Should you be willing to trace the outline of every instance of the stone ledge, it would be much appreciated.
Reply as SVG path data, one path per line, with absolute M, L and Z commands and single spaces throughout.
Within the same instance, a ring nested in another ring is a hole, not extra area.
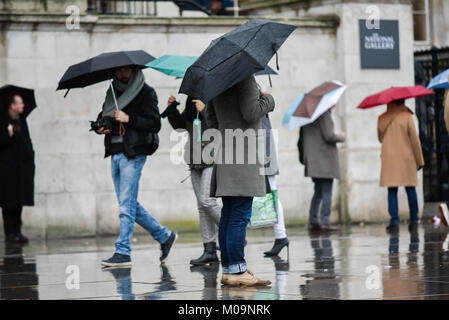
M 262 19 L 291 24 L 303 28 L 327 28 L 336 29 L 341 21 L 337 15 L 323 15 L 309 16 L 298 18 L 278 18 L 254 16 L 236 17 L 179 17 L 173 18 L 133 16 L 99 15 L 80 15 L 80 24 L 103 25 L 129 25 L 144 26 L 144 25 L 153 26 L 238 26 L 253 18 Z M 37 13 L 33 14 L 27 13 L 14 12 L 10 13 L 0 13 L 0 23 L 33 23 L 31 24 L 46 23 L 65 24 L 68 15 L 47 13 Z
M 247 12 L 253 10 L 261 9 L 274 8 L 284 6 L 293 6 L 297 9 L 307 9 L 312 7 L 316 7 L 328 5 L 341 4 L 346 4 L 359 3 L 372 4 L 372 0 L 248 0 L 240 2 L 240 12 Z M 376 5 L 383 4 L 404 4 L 409 5 L 411 4 L 411 0 L 376 0 Z

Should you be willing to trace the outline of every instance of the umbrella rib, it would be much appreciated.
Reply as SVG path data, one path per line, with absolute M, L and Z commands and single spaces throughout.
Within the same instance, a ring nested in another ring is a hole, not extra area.
M 214 66 L 213 68 L 207 69 L 201 66 L 193 66 L 202 69 L 206 71 L 210 71 L 216 68 L 217 67 L 243 51 L 247 48 L 249 44 L 255 37 L 261 29 L 263 26 L 262 24 L 260 27 L 259 25 L 259 30 L 257 30 L 253 36 L 248 42 L 245 47 L 242 48 L 242 49 L 235 53 L 230 56 Z M 233 43 L 232 41 L 228 40 L 229 41 Z M 223 37 L 222 39 L 224 39 Z M 249 56 L 251 56 L 250 54 Z

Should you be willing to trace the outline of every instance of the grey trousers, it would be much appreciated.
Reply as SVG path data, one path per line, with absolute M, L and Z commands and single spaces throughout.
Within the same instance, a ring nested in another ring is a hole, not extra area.
M 318 212 L 321 204 L 321 224 L 328 225 L 330 219 L 332 200 L 332 193 L 333 179 L 312 178 L 315 185 L 315 191 L 312 199 L 311 204 L 309 215 L 309 224 L 319 224 L 318 216 Z
M 208 167 L 200 170 L 194 169 L 191 170 L 191 179 L 193 188 L 197 199 L 197 203 L 199 214 L 199 221 L 204 243 L 212 242 L 216 242 L 216 227 L 220 221 L 221 209 L 217 202 L 216 198 L 210 196 L 210 186 L 213 167 Z

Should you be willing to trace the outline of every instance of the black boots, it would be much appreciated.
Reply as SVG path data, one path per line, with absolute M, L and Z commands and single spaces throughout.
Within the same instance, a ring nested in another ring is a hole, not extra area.
M 197 265 L 215 264 L 219 262 L 219 260 L 216 252 L 217 250 L 216 243 L 214 242 L 210 242 L 208 243 L 204 243 L 204 251 L 201 257 L 198 258 L 190 261 L 190 264 L 199 266 Z
M 269 251 L 264 252 L 265 256 L 275 256 L 279 254 L 282 249 L 286 246 L 287 246 L 287 251 L 289 246 L 289 241 L 287 237 L 285 238 L 279 239 L 275 239 L 275 241 L 272 249 Z

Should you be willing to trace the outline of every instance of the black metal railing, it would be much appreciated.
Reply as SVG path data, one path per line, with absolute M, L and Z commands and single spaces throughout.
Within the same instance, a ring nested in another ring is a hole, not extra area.
M 157 9 L 156 0 L 88 0 L 88 5 L 87 12 L 93 14 L 104 14 L 127 15 L 132 15 L 157 16 Z
M 157 2 L 166 2 L 170 0 L 88 0 L 88 4 L 87 13 L 94 14 L 132 15 L 157 16 Z M 173 0 L 171 1 L 180 8 L 180 15 L 182 15 L 182 8 L 187 5 L 196 10 L 201 11 L 209 15 L 214 15 L 207 7 L 194 0 Z
M 449 201 L 449 143 L 443 117 L 445 89 L 435 89 L 435 95 L 430 96 L 420 101 L 426 104 L 425 113 L 425 124 L 424 128 L 419 128 L 424 130 L 425 138 L 420 133 L 421 142 L 423 147 L 425 164 L 423 175 L 424 175 L 424 195 L 425 201 Z M 431 49 L 414 53 L 415 61 L 421 65 L 424 72 L 425 82 L 427 85 L 432 78 L 449 68 L 449 48 Z M 419 103 L 417 98 L 417 105 Z

